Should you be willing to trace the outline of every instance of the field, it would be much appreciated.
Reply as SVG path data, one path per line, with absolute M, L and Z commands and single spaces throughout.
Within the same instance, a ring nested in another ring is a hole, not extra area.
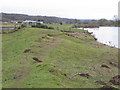
M 7 28 L 12 27 L 19 27 L 21 25 L 16 24 L 18 25 L 12 24 L 8 25 L 0 25 L 0 27 L 9 27 Z
M 50 29 L 34 28 L 22 28 L 15 32 L 2 35 L 2 52 L 3 56 L 2 66 L 3 64 L 2 70 L 3 76 L 2 78 L 3 88 L 100 88 L 105 85 L 101 85 L 96 82 L 98 81 L 102 81 L 108 85 L 114 87 L 114 88 L 118 88 L 118 86 L 110 83 L 109 80 L 111 80 L 113 76 L 118 75 L 118 49 L 107 46 L 102 44 L 95 41 L 95 38 L 85 31 L 80 29 L 74 29 L 70 27 L 73 25 L 66 25 L 50 24 L 47 26 L 51 26 L 55 28 L 54 30 Z M 78 73 L 81 75 L 79 75 L 73 76 Z M 65 31 L 70 31 L 68 32 L 63 32 Z

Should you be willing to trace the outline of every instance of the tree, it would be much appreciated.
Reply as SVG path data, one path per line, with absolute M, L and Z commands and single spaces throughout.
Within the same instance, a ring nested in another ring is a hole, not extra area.
M 100 19 L 98 22 L 100 26 L 107 26 L 108 24 L 108 20 L 103 18 L 104 19 Z

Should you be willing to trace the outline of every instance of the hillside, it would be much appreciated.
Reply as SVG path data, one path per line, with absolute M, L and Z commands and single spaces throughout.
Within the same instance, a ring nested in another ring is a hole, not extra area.
M 92 25 L 107 26 L 119 26 L 119 22 L 111 20 L 103 19 L 105 18 L 97 20 L 91 19 L 74 19 L 62 18 L 58 17 L 46 16 L 33 16 L 22 14 L 15 14 L 5 13 L 1 13 L 2 15 L 2 22 L 7 22 L 16 21 L 21 22 L 25 20 L 32 20 L 36 21 L 40 20 L 44 22 L 45 23 L 49 23 L 49 24 L 53 23 L 66 24 L 66 23 L 69 24 L 85 24 Z
M 61 18 L 57 17 L 43 16 L 33 16 L 21 14 L 14 14 L 2 13 L 2 21 L 4 22 L 17 21 L 31 20 L 36 20 L 34 21 L 41 20 L 42 20 L 46 23 L 77 23 L 75 22 L 80 23 L 80 20 L 74 19 Z
M 59 26 L 59 30 L 54 30 L 38 28 L 22 28 L 15 32 L 1 35 L 3 36 L 2 44 L 3 48 L 3 70 L 2 68 L 3 76 L 3 88 L 100 88 L 104 86 L 118 88 L 118 85 L 117 85 L 111 81 L 110 81 L 114 76 L 118 75 L 118 49 L 107 46 L 100 43 L 96 42 L 94 37 L 93 37 L 87 32 L 83 30 L 76 29 L 70 28 L 72 26 L 67 24 L 63 25 L 55 24 L 51 24 L 47 26 L 51 26 L 55 28 Z

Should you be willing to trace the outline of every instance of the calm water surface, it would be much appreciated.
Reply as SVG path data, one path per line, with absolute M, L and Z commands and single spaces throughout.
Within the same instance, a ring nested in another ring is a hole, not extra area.
M 101 27 L 99 28 L 86 28 L 84 29 L 89 31 L 87 32 L 93 32 L 92 36 L 93 34 L 98 40 L 97 41 L 104 44 L 111 46 L 113 46 L 117 48 L 118 48 L 118 27 Z M 120 46 L 119 47 L 120 49 Z

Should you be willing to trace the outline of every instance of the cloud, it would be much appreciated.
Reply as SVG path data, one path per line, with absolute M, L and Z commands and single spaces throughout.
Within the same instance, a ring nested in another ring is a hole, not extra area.
M 117 14 L 118 2 L 120 0 L 7 0 L 7 3 L 6 0 L 2 0 L 1 3 L 2 7 L 1 5 L 0 11 L 4 12 L 19 13 L 23 13 L 33 15 L 38 15 L 55 16 L 63 17 L 74 18 L 105 18 L 109 19 L 116 14 Z

